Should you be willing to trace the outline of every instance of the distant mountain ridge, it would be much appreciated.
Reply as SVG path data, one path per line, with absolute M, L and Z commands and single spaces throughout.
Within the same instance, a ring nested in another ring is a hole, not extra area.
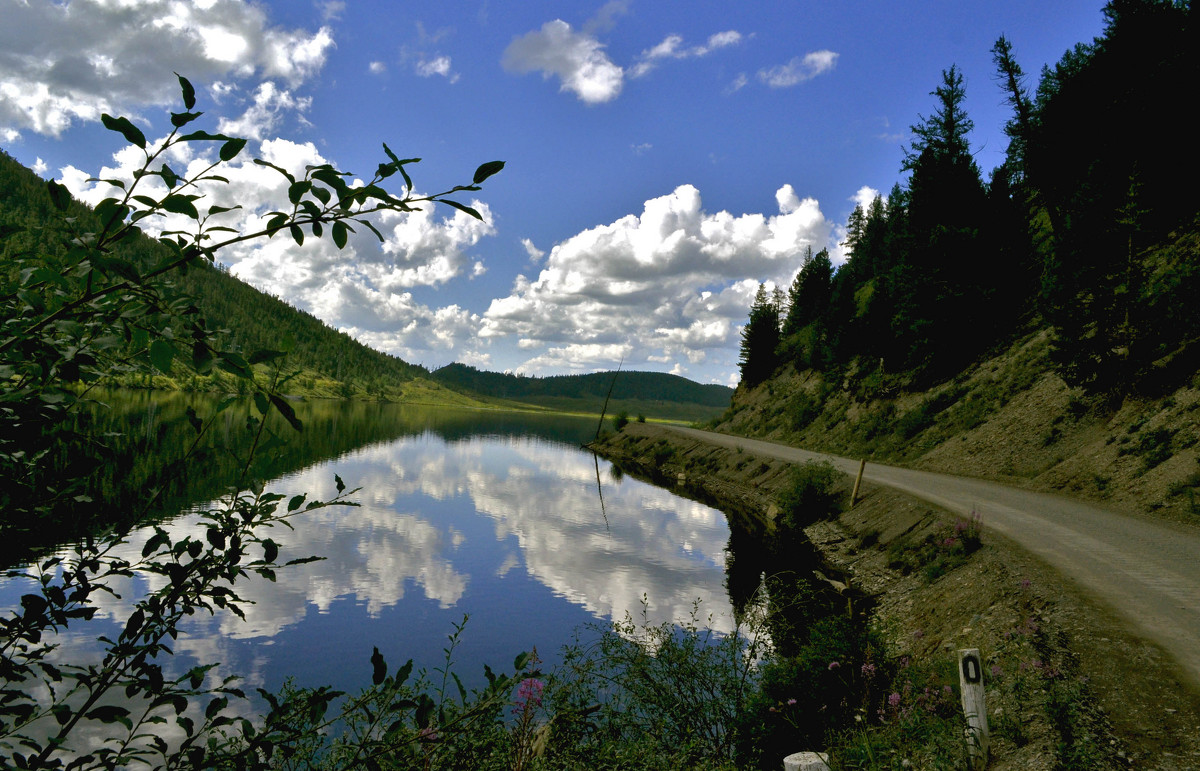
M 664 404 L 686 405 L 699 412 L 721 411 L 728 407 L 734 392 L 732 388 L 716 384 L 702 384 L 674 374 L 640 371 L 619 371 L 615 377 L 612 371 L 575 375 L 558 375 L 539 377 L 485 371 L 460 363 L 453 363 L 431 372 L 431 379 L 447 387 L 482 395 L 560 408 L 573 407 L 590 411 L 599 411 L 611 385 L 613 397 L 609 412 L 622 408 L 661 415 Z

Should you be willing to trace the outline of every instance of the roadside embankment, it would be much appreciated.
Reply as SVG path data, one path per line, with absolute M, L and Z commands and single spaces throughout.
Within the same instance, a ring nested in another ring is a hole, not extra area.
M 805 531 L 828 567 L 827 579 L 873 598 L 873 623 L 885 634 L 894 658 L 928 662 L 930 671 L 943 673 L 947 684 L 954 683 L 954 655 L 957 648 L 976 647 L 983 653 L 992 736 L 992 769 L 1113 768 L 1200 769 L 1200 701 L 1169 654 L 1138 637 L 1113 613 L 1075 589 L 1061 574 L 982 525 L 982 548 L 966 554 L 956 545 L 970 522 L 897 490 L 865 483 L 858 504 L 835 519 L 814 524 Z M 776 496 L 787 480 L 789 464 L 739 447 L 725 448 L 657 426 L 630 423 L 622 432 L 604 438 L 595 449 L 624 469 L 719 507 L 742 526 L 770 533 L 777 509 Z M 888 686 L 903 696 L 907 683 L 895 682 Z M 846 499 L 853 480 L 843 482 Z

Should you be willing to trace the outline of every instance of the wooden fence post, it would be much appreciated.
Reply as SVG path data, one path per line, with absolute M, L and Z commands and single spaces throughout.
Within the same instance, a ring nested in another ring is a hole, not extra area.
M 852 508 L 854 507 L 857 501 L 861 483 L 866 465 L 866 460 L 865 458 L 861 460 L 860 465 L 854 485 L 852 495 L 850 506 Z
M 979 649 L 959 649 L 958 654 L 961 697 L 962 706 L 969 726 L 965 732 L 970 756 L 976 769 L 981 769 L 986 766 L 989 748 L 989 731 L 982 674 L 982 666 Z

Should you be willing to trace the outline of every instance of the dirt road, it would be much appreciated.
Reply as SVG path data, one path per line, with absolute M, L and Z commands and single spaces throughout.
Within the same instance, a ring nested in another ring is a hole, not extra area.
M 989 530 L 1004 536 L 1052 565 L 1086 592 L 1124 617 L 1132 628 L 1169 651 L 1191 679 L 1193 687 L 1200 687 L 1200 530 L 1116 512 L 1097 505 L 1060 496 L 1023 490 L 987 481 L 868 463 L 863 480 L 896 488 L 964 516 L 976 511 L 981 515 L 986 534 Z M 798 449 L 776 443 L 673 426 L 669 429 L 711 443 L 789 461 L 826 460 L 843 472 L 856 475 L 860 461 Z

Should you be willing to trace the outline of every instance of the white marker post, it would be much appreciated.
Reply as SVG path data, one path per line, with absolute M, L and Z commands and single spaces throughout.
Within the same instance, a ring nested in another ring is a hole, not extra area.
M 989 731 L 982 674 L 982 666 L 979 649 L 959 649 L 958 653 L 961 699 L 963 710 L 969 726 L 965 731 L 969 754 L 976 770 L 986 767 L 989 749 Z
M 784 758 L 784 771 L 830 771 L 827 754 L 810 751 L 795 753 Z

